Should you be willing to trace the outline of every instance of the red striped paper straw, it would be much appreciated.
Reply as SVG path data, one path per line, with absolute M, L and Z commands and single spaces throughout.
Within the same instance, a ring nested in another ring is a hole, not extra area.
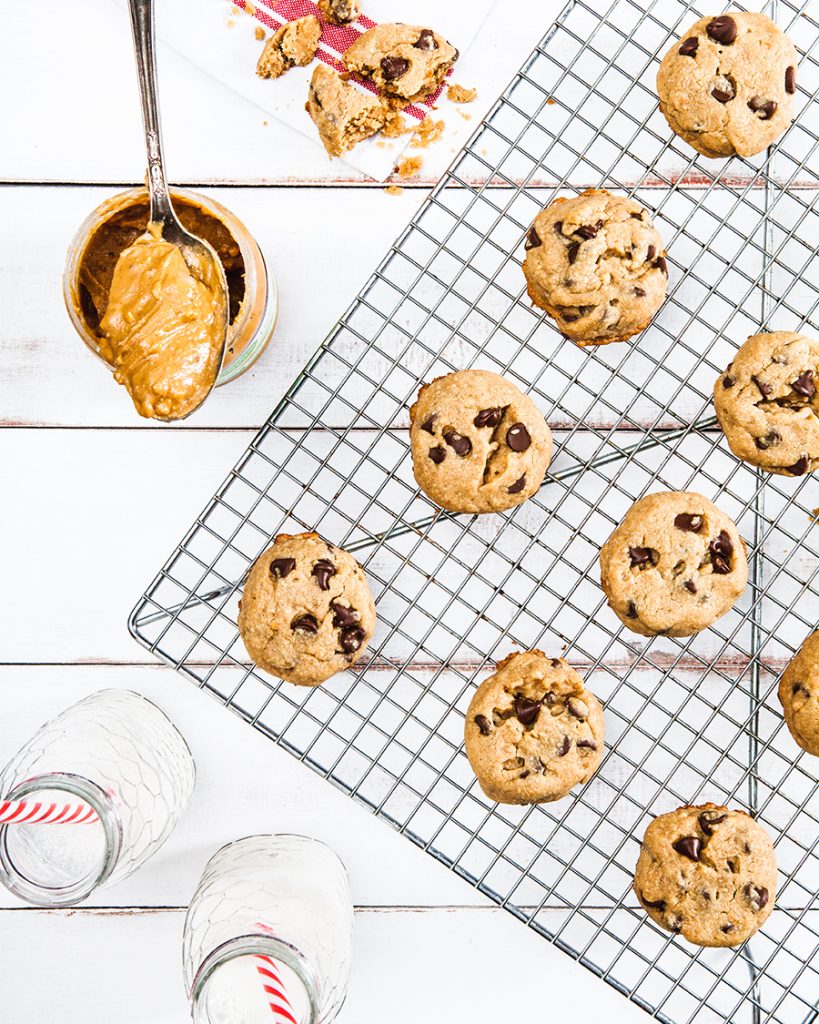
M 293 1009 L 277 966 L 273 959 L 265 955 L 257 954 L 255 958 L 258 962 L 256 966 L 257 971 L 263 980 L 263 988 L 265 993 L 276 1024 L 301 1024 L 293 1014 Z
M 87 804 L 66 804 L 19 801 L 0 801 L 0 824 L 90 824 L 99 821 L 98 813 Z

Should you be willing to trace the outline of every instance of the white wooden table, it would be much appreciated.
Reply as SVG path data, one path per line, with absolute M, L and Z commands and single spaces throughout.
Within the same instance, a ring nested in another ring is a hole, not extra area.
M 0 892 L 0 1020 L 10 1024 L 172 1022 L 187 1019 L 179 956 L 183 913 L 206 859 L 222 842 L 255 832 L 296 830 L 330 842 L 349 867 L 357 910 L 356 952 L 351 989 L 341 1024 L 418 1021 L 420 1001 L 429 1021 L 504 1020 L 525 1001 L 527 1019 L 641 1021 L 644 1015 L 587 973 L 166 668 L 156 665 L 129 637 L 124 623 L 133 603 L 306 359 L 352 297 L 453 155 L 446 142 L 425 153 L 423 178 L 395 197 L 324 155 L 319 146 L 272 121 L 163 48 L 160 69 L 169 168 L 173 182 L 201 186 L 237 212 L 255 231 L 278 276 L 282 312 L 273 344 L 251 373 L 214 396 L 191 422 L 171 428 L 142 421 L 75 336 L 63 309 L 60 286 L 65 247 L 80 221 L 106 194 L 142 178 L 143 152 L 129 29 L 123 9 L 99 0 L 43 0 L 35 6 L 4 2 L 0 26 L 0 357 L 0 686 L 0 763 L 47 717 L 90 692 L 109 686 L 134 688 L 164 708 L 190 741 L 199 770 L 197 791 L 185 819 L 158 856 L 132 878 L 74 911 L 31 910 Z M 545 29 L 560 5 L 542 3 L 533 19 L 509 20 L 523 5 L 499 0 L 459 67 L 458 80 L 481 93 L 469 110 L 476 122 Z M 317 225 L 342 201 L 352 229 L 324 249 L 313 244 Z

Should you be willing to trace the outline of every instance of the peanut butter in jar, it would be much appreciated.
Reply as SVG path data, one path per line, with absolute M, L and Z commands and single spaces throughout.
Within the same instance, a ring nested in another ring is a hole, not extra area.
M 202 364 L 203 347 L 196 359 L 196 322 L 175 324 L 182 330 L 154 338 L 155 351 L 147 332 L 137 333 L 135 344 L 130 345 L 122 299 L 134 314 L 140 297 L 131 274 L 130 286 L 113 298 L 119 313 L 107 316 L 119 258 L 147 235 L 149 208 L 145 189 L 133 189 L 109 199 L 94 211 L 81 226 L 69 250 L 64 279 L 64 296 L 71 321 L 90 349 L 114 371 L 116 379 L 127 385 L 140 415 L 161 419 L 181 419 L 188 404 L 195 407 L 197 390 L 207 377 L 207 367 Z M 173 189 L 171 193 L 177 215 L 186 229 L 211 244 L 224 268 L 229 294 L 229 322 L 227 346 L 216 386 L 232 381 L 252 365 L 267 345 L 276 324 L 277 293 L 258 246 L 243 223 L 214 200 L 190 192 Z M 152 267 L 147 239 L 135 249 L 152 288 L 167 287 L 176 293 L 164 307 L 157 297 L 148 295 L 139 312 L 156 318 L 153 324 L 169 329 L 181 296 L 194 303 L 186 308 L 207 319 L 207 304 L 198 307 L 183 269 L 169 250 L 155 250 L 162 255 Z M 161 377 L 164 342 L 178 345 L 175 353 L 167 349 L 169 377 Z M 191 347 L 188 359 L 184 358 L 184 338 L 187 331 Z M 120 285 L 130 277 L 123 268 Z

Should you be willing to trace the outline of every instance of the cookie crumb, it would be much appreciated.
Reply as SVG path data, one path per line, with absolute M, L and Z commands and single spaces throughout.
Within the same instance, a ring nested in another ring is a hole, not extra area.
M 431 116 L 427 116 L 416 128 L 409 146 L 416 148 L 427 148 L 439 139 L 443 133 L 445 126 L 444 120 L 435 121 Z
M 255 38 L 257 41 L 261 41 L 265 39 L 265 30 L 261 25 L 257 25 L 254 32 Z
M 819 520 L 819 507 L 812 509 L 811 513 L 809 514 L 809 518 L 815 520 Z
M 547 106 L 548 105 L 553 105 L 557 102 L 555 100 L 552 96 L 549 96 L 546 101 Z
M 470 121 L 472 119 L 472 115 L 466 111 L 458 110 L 458 114 L 466 121 Z
M 382 134 L 388 138 L 397 138 L 411 130 L 403 116 L 399 111 L 392 111 L 387 115 L 387 119 L 382 130 Z
M 247 0 L 245 0 L 244 7 L 245 12 L 251 16 L 255 16 L 256 12 L 255 6 Z
M 393 184 L 385 187 L 384 191 L 390 195 L 399 195 L 403 193 L 404 189 L 400 185 Z
M 450 83 L 447 89 L 447 97 L 451 102 L 459 104 L 465 104 L 473 102 L 477 95 L 477 90 L 464 87 L 456 83 Z
M 396 166 L 395 170 L 401 178 L 408 178 L 417 175 L 420 171 L 424 160 L 420 157 L 409 157 L 402 161 Z

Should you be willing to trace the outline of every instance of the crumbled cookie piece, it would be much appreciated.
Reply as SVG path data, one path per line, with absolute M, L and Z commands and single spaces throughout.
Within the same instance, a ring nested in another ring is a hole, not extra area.
M 263 41 L 265 38 L 265 30 L 261 25 L 257 25 L 254 31 L 254 35 L 257 41 Z
M 459 55 L 457 49 L 432 29 L 409 25 L 388 23 L 376 26 L 361 35 L 344 53 L 344 63 L 350 71 L 364 78 L 372 79 L 381 93 L 395 105 L 401 106 L 424 99 L 438 88 Z
M 436 120 L 429 115 L 420 122 L 416 128 L 410 143 L 411 147 L 425 149 L 437 141 L 443 134 L 445 127 L 445 122 L 442 120 Z
M 422 168 L 423 162 L 422 157 L 411 157 L 403 160 L 396 166 L 395 171 L 402 178 L 407 178 L 412 177 L 418 174 Z
M 321 34 L 320 23 L 314 15 L 308 15 L 281 26 L 268 40 L 257 63 L 257 74 L 263 78 L 278 78 L 293 66 L 305 66 L 314 59 Z
M 351 149 L 361 141 L 373 135 L 383 128 L 391 112 L 380 100 L 369 97 L 352 84 L 344 81 L 337 73 L 323 64 L 318 64 L 311 79 L 306 109 L 315 124 L 326 150 L 331 157 L 338 157 Z
M 401 186 L 393 184 L 385 187 L 384 191 L 390 195 L 398 195 L 402 194 L 404 190 Z
M 465 104 L 473 102 L 477 95 L 477 90 L 467 88 L 455 83 L 450 83 L 447 88 L 447 97 L 451 102 L 459 104 Z
M 400 112 L 395 110 L 390 110 L 387 116 L 383 129 L 383 135 L 387 138 L 396 138 L 401 136 L 412 130 L 408 125 L 406 120 Z
M 360 0 L 318 0 L 318 9 L 323 19 L 333 24 L 344 25 L 353 23 L 361 16 L 361 5 Z

